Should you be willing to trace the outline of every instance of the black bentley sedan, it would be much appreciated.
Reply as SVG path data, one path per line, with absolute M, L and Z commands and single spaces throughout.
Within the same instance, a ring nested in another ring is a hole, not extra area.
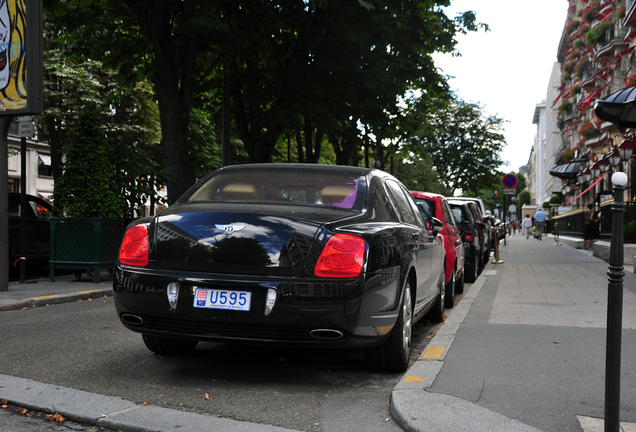
M 141 334 L 148 349 L 162 355 L 182 355 L 194 349 L 199 341 L 257 343 L 332 348 L 343 347 L 364 348 L 368 365 L 375 370 L 402 372 L 408 368 L 412 325 L 427 313 L 432 321 L 441 322 L 444 309 L 444 250 L 436 235 L 442 227 L 441 221 L 433 221 L 430 232 L 408 190 L 392 176 L 380 170 L 340 166 L 285 164 L 236 165 L 219 169 L 197 183 L 173 205 L 155 217 L 137 220 L 126 229 L 114 276 L 114 295 L 117 312 L 124 326 Z

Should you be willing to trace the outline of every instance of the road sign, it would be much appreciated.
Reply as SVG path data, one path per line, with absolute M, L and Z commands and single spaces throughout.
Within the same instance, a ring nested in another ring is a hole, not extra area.
M 516 207 L 513 203 L 513 205 L 510 205 L 508 209 L 511 213 L 515 213 L 516 211 Z
M 504 188 L 508 189 L 512 189 L 516 187 L 518 182 L 516 175 L 512 174 L 507 174 L 503 177 L 502 181 Z
M 33 137 L 35 134 L 35 127 L 33 122 L 31 121 L 27 121 L 29 122 L 20 122 L 18 123 L 19 127 L 19 136 L 22 137 Z
M 516 189 L 504 189 L 503 192 L 504 195 L 516 195 Z

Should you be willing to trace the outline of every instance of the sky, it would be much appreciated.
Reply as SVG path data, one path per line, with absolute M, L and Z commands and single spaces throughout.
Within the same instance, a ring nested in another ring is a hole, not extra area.
M 500 117 L 506 120 L 504 133 L 507 143 L 500 157 L 509 164 L 500 168 L 505 173 L 518 171 L 520 166 L 527 164 L 538 127 L 532 123 L 536 105 L 546 99 L 549 79 L 553 66 L 557 61 L 557 52 L 569 5 L 568 0 L 534 0 L 528 3 L 515 0 L 451 0 L 451 7 L 444 9 L 448 18 L 454 18 L 457 12 L 475 11 L 478 22 L 485 23 L 491 28 L 489 32 L 480 31 L 458 36 L 458 49 L 462 57 L 453 57 L 449 55 L 438 55 L 434 57 L 443 74 L 454 76 L 448 81 L 451 88 L 461 100 L 480 104 L 485 114 Z

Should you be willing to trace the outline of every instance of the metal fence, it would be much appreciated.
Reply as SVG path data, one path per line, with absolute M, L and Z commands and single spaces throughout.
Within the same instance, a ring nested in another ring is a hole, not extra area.
M 553 217 L 551 226 L 549 228 L 553 233 L 553 226 L 557 223 L 560 235 L 564 235 L 583 238 L 585 220 L 584 211 L 566 215 Z M 636 204 L 630 195 L 630 200 L 627 202 L 623 219 L 624 223 L 623 231 L 624 243 L 636 243 Z M 611 203 L 600 207 L 600 213 L 599 232 L 595 238 L 609 241 L 611 237 L 612 223 L 613 216 L 611 208 Z

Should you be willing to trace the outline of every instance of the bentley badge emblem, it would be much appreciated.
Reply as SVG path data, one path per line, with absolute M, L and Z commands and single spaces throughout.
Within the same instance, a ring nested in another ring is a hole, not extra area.
M 216 228 L 224 231 L 226 235 L 230 235 L 237 231 L 239 231 L 245 228 L 245 225 L 224 225 L 216 224 L 215 226 Z

